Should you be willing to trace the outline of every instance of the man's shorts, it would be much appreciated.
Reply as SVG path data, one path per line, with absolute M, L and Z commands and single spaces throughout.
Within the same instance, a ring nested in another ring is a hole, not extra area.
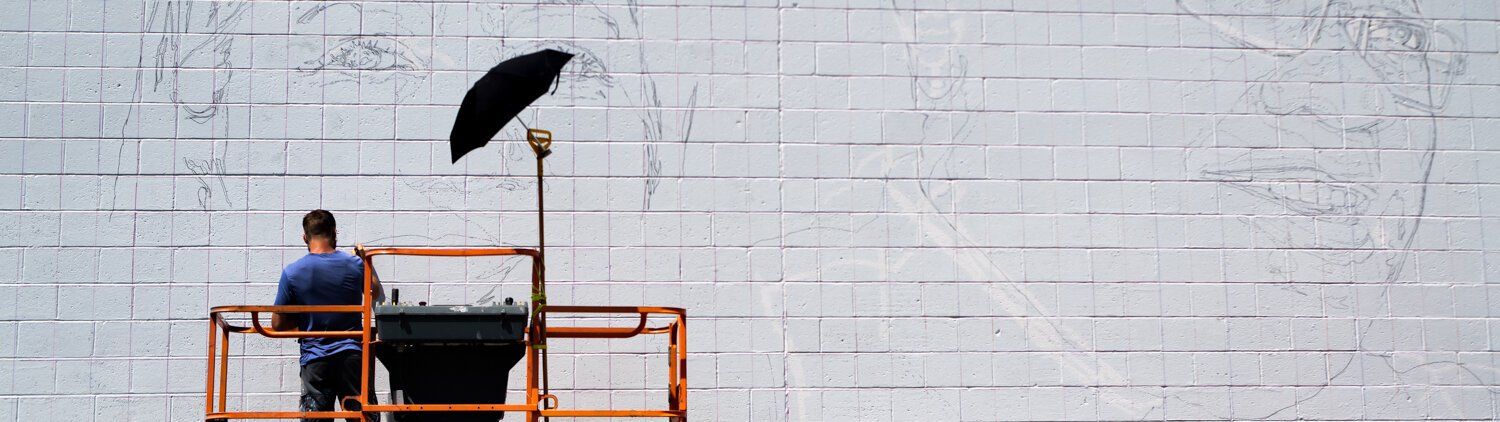
M 358 394 L 361 374 L 362 357 L 360 351 L 345 351 L 311 361 L 301 367 L 300 376 L 302 383 L 302 393 L 300 401 L 300 408 L 302 412 L 319 411 L 333 411 L 336 403 L 341 397 L 354 396 Z M 376 404 L 374 390 L 370 388 L 368 403 Z M 304 421 L 321 422 L 328 422 L 332 419 L 304 419 Z M 378 414 L 373 416 L 375 421 L 379 421 Z

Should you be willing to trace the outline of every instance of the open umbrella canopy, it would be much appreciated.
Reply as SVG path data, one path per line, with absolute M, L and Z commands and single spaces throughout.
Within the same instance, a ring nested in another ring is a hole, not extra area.
M 449 137 L 453 163 L 468 152 L 483 146 L 502 129 L 505 124 L 540 97 L 545 94 L 559 75 L 562 68 L 575 55 L 550 49 L 511 58 L 495 66 L 476 82 L 466 93 Z

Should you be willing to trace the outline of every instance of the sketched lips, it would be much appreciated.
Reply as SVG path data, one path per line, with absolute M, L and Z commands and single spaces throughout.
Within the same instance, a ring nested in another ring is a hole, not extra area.
M 1217 178 L 1226 185 L 1256 197 L 1283 205 L 1288 212 L 1305 216 L 1331 218 L 1348 218 L 1368 216 L 1369 206 L 1376 193 L 1372 187 L 1362 184 L 1343 181 L 1338 175 L 1328 172 L 1309 160 L 1278 158 L 1257 165 L 1233 167 L 1241 158 L 1225 163 L 1231 167 L 1204 171 L 1205 175 Z
M 1339 218 L 1349 218 L 1369 215 L 1366 211 L 1373 192 L 1369 192 L 1367 187 L 1357 185 L 1323 182 L 1312 182 L 1296 183 L 1288 185 L 1256 184 L 1241 182 L 1225 182 L 1225 184 L 1257 197 L 1284 205 L 1289 212 L 1305 216 Z

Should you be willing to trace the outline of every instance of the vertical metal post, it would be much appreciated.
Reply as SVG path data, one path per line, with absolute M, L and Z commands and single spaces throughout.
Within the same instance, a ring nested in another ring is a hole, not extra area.
M 669 328 L 669 344 L 667 356 L 669 365 L 668 379 L 668 405 L 671 410 L 679 410 L 678 369 L 678 325 L 674 323 Z
M 688 409 L 687 402 L 687 351 L 686 318 L 686 310 L 677 316 L 677 323 L 674 327 L 674 331 L 670 334 L 676 338 L 676 348 L 678 363 L 677 367 L 678 373 L 673 376 L 678 376 L 677 391 L 677 408 L 685 413 Z M 684 422 L 688 419 L 684 417 L 678 421 Z
M 221 360 L 219 386 L 219 411 L 223 412 L 227 411 L 227 380 L 229 351 L 230 347 L 229 336 L 230 332 L 226 329 L 221 332 Z
M 537 409 L 539 405 L 539 396 L 537 392 L 537 385 L 536 374 L 537 370 L 536 349 L 532 347 L 528 339 L 526 354 L 526 379 L 527 401 L 530 408 L 526 413 L 527 422 L 536 422 L 538 414 Z M 534 331 L 530 337 L 536 337 Z
M 527 129 L 527 141 L 536 156 L 538 219 L 538 255 L 535 262 L 537 282 L 532 296 L 533 302 L 533 321 L 538 328 L 533 338 L 531 347 L 540 348 L 541 358 L 542 396 L 550 395 L 550 386 L 548 368 L 545 315 L 541 309 L 546 306 L 545 281 L 546 262 L 545 257 L 544 189 L 543 180 L 543 167 L 545 157 L 549 155 L 552 138 L 550 131 L 535 129 Z
M 361 321 L 360 350 L 361 357 L 360 382 L 356 394 L 352 399 L 357 405 L 358 409 L 351 409 L 350 402 L 351 398 L 345 397 L 338 400 L 337 406 L 342 406 L 345 411 L 355 410 L 361 412 L 358 420 L 364 422 L 370 422 L 370 413 L 361 411 L 370 404 L 374 394 L 374 365 L 372 343 L 374 339 L 372 326 L 374 298 L 373 281 L 375 277 L 371 255 L 365 254 L 359 257 L 363 266 L 363 273 L 360 317 Z
M 360 257 L 364 267 L 361 319 L 361 370 L 360 383 L 356 399 L 362 407 L 370 403 L 366 400 L 375 393 L 371 390 L 373 383 L 372 339 L 373 341 L 371 322 L 373 311 L 373 304 L 374 295 L 372 291 L 373 267 L 370 254 Z M 366 419 L 361 415 L 362 420 Z
M 205 405 L 205 413 L 212 413 L 214 401 L 214 373 L 216 358 L 216 323 L 217 315 L 212 312 L 210 312 L 207 351 L 207 375 Z

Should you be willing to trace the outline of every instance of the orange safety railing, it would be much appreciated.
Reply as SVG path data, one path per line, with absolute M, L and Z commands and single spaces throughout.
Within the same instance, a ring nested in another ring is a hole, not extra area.
M 513 411 L 526 413 L 528 422 L 548 417 L 666 417 L 685 422 L 687 413 L 686 344 L 686 314 L 685 309 L 670 307 L 592 306 L 546 306 L 537 250 L 516 248 L 380 248 L 367 250 L 366 255 L 363 305 L 319 306 L 221 306 L 210 309 L 207 360 L 205 420 L 309 418 L 349 418 L 369 421 L 367 413 L 389 412 L 468 411 Z M 407 255 L 461 257 L 519 255 L 533 258 L 532 284 L 534 305 L 526 336 L 526 404 L 445 404 L 431 405 L 373 404 L 365 402 L 372 392 L 363 391 L 355 397 L 345 398 L 342 403 L 345 410 L 320 412 L 228 411 L 229 346 L 231 333 L 260 335 L 271 338 L 358 338 L 362 343 L 362 390 L 374 384 L 372 345 L 378 343 L 373 326 L 372 257 L 381 255 Z M 562 409 L 547 385 L 547 338 L 621 339 L 645 334 L 668 334 L 668 382 L 667 409 Z M 281 331 L 263 326 L 259 316 L 264 313 L 313 313 L 317 312 L 357 312 L 362 314 L 361 330 L 321 332 Z M 547 314 L 600 314 L 636 316 L 639 320 L 635 327 L 548 327 L 545 323 Z M 647 319 L 653 315 L 674 316 L 674 321 L 659 327 L 647 327 Z M 249 314 L 249 326 L 237 326 L 228 322 L 225 314 Z

